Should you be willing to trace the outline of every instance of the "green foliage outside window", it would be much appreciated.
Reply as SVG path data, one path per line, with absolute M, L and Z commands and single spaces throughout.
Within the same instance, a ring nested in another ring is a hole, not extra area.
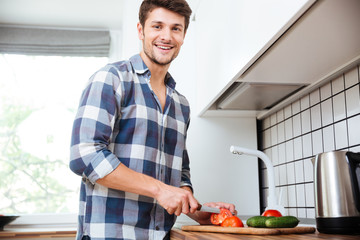
M 69 212 L 70 210 L 66 205 L 66 199 L 69 195 L 74 194 L 73 190 L 63 184 L 53 177 L 55 171 L 59 169 L 68 169 L 67 163 L 60 159 L 53 161 L 49 161 L 49 159 L 41 159 L 26 152 L 21 149 L 17 132 L 18 127 L 34 110 L 25 106 L 12 106 L 3 106 L 4 111 L 0 115 L 0 182 L 0 193 L 1 199 L 0 212 L 3 214 L 12 214 L 34 212 L 38 213 L 57 212 Z

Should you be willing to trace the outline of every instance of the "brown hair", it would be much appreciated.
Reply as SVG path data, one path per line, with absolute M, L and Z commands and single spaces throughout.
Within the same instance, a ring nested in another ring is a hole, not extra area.
M 187 30 L 189 23 L 190 16 L 192 12 L 192 11 L 188 4 L 185 0 L 144 0 L 141 5 L 140 7 L 139 14 L 139 20 L 141 25 L 144 26 L 146 20 L 148 16 L 148 13 L 157 8 L 161 7 L 181 15 L 185 17 L 185 31 Z

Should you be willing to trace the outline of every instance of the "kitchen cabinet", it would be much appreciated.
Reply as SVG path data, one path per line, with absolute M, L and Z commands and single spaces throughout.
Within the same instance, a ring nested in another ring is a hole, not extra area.
M 269 1 L 265 0 L 223 0 L 220 5 L 218 0 L 208 0 L 204 1 L 199 1 L 198 7 L 194 9 L 194 22 L 189 26 L 196 27 L 196 42 L 198 98 L 198 109 L 204 109 L 219 93 L 219 91 L 226 89 L 231 80 L 238 72 L 268 41 L 298 10 L 307 0 L 292 1 L 282 0 Z
M 248 55 L 244 57 L 240 47 L 233 47 L 231 43 L 233 39 L 241 43 L 241 34 L 231 33 L 224 36 L 224 41 L 212 51 L 221 51 L 220 58 L 208 66 L 212 75 L 205 75 L 203 82 L 207 81 L 210 86 L 205 90 L 209 93 L 199 95 L 202 100 L 199 115 L 204 116 L 231 114 L 239 116 L 252 110 L 258 118 L 262 119 L 285 105 L 287 101 L 283 98 L 275 100 L 267 106 L 254 109 L 242 109 L 241 104 L 232 103 L 222 108 L 218 108 L 224 100 L 228 100 L 228 96 L 232 95 L 235 88 L 237 93 L 246 92 L 247 89 L 239 88 L 239 84 L 246 83 L 252 83 L 267 84 L 272 87 L 287 85 L 298 85 L 290 96 L 284 96 L 289 100 L 299 98 L 342 72 L 355 66 L 360 63 L 360 29 L 357 25 L 360 21 L 360 2 L 356 0 L 339 1 L 335 0 L 313 0 L 305 2 L 289 20 L 263 46 L 260 50 L 253 54 L 251 60 Z M 247 101 L 256 101 L 255 97 L 273 95 L 273 90 L 265 89 L 252 95 L 253 98 L 246 97 Z M 204 51 L 210 49 L 206 45 L 204 49 L 199 51 L 209 58 Z M 231 97 L 240 103 L 244 100 L 240 97 Z M 248 33 L 256 32 L 256 28 Z M 238 5 L 231 8 L 242 7 Z M 229 16 L 231 20 L 235 16 Z M 201 60 L 203 55 L 199 55 Z

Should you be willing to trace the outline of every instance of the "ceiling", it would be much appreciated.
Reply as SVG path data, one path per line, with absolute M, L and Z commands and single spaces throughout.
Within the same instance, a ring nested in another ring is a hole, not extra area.
M 121 29 L 123 21 L 123 12 L 128 3 L 133 4 L 139 4 L 142 0 L 0 0 L 0 24 L 13 25 L 46 26 L 66 28 L 81 28 L 104 29 Z M 192 8 L 197 7 L 199 0 L 188 0 L 189 4 Z

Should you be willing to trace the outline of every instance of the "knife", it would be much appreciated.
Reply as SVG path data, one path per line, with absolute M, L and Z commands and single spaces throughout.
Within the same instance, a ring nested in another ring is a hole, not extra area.
M 198 204 L 198 206 L 197 210 L 200 211 L 205 212 L 216 213 L 220 213 L 220 209 L 219 208 L 204 206 L 200 204 Z

